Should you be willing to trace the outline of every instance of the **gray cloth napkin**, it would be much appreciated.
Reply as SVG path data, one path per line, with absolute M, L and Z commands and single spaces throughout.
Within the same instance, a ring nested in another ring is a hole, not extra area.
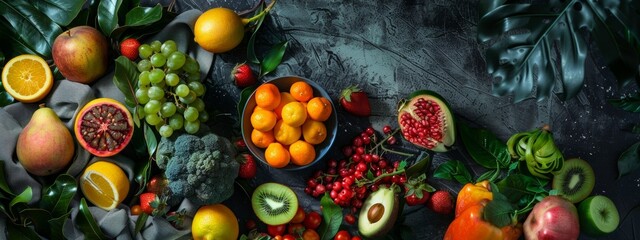
M 13 192 L 20 193 L 29 185 L 33 190 L 33 198 L 31 203 L 39 202 L 44 182 L 43 179 L 29 174 L 20 164 L 15 156 L 15 147 L 18 136 L 23 128 L 29 121 L 33 112 L 38 108 L 38 104 L 15 103 L 0 109 L 0 160 L 4 161 L 7 181 Z M 110 211 L 106 211 L 96 207 L 89 208 L 105 236 L 114 239 L 174 239 L 190 237 L 190 217 L 185 222 L 186 226 L 185 230 L 178 230 L 163 218 L 148 218 L 141 232 L 134 236 L 135 223 L 138 216 L 131 216 L 129 207 L 121 203 L 117 208 Z M 113 83 L 113 72 L 109 72 L 90 86 L 66 80 L 56 81 L 50 94 L 43 101 L 46 106 L 52 108 L 69 129 L 73 131 L 74 116 L 84 104 L 95 98 L 102 97 L 109 97 L 124 103 L 124 96 Z M 172 39 L 177 43 L 178 49 L 194 57 L 200 64 L 202 77 L 210 70 L 214 55 L 202 49 L 193 41 L 193 33 L 192 29 L 195 21 L 202 12 L 198 10 L 191 10 L 180 14 L 159 33 L 149 39 L 162 41 Z M 72 162 L 66 172 L 77 178 L 83 169 L 91 162 L 97 160 L 89 153 L 76 144 L 76 153 Z M 77 229 L 76 219 L 81 192 L 79 190 L 72 205 L 71 218 L 67 220 L 64 230 L 65 237 L 69 239 L 84 239 L 84 234 Z M 134 161 L 124 156 L 117 156 L 107 159 L 119 165 L 128 175 L 129 179 L 133 180 L 134 170 Z M 185 199 L 178 209 L 185 209 L 192 216 L 197 210 L 195 206 Z M 4 225 L 6 219 L 0 218 L 0 224 Z

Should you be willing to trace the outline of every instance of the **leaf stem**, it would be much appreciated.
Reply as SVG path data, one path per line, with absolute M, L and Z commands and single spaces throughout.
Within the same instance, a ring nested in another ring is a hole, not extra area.
M 256 20 L 260 18 L 272 9 L 276 2 L 276 0 L 272 0 L 272 2 L 263 10 L 259 13 L 255 15 L 250 18 L 246 19 L 242 19 L 243 24 L 245 25 Z

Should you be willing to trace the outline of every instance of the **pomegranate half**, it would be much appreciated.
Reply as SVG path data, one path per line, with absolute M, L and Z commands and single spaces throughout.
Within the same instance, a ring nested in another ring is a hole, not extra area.
M 455 129 L 453 116 L 445 100 L 441 96 L 434 92 L 426 90 L 420 90 L 411 94 L 408 100 L 404 101 L 400 106 L 398 114 L 398 121 L 403 137 L 408 141 L 420 147 L 428 149 L 437 152 L 446 152 L 455 143 Z
M 134 126 L 132 116 L 126 107 L 116 100 L 109 98 L 97 98 L 87 103 L 77 114 L 74 125 L 74 131 L 76 138 L 81 146 L 86 150 L 92 154 L 99 157 L 107 157 L 115 155 L 125 148 L 132 138 Z

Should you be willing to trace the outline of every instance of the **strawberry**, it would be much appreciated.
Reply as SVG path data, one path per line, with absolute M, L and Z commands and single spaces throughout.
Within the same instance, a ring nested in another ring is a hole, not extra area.
M 239 155 L 238 154 L 238 159 L 241 164 L 239 170 L 238 176 L 241 178 L 248 179 L 255 177 L 257 169 L 256 168 L 256 164 L 254 158 L 251 154 L 243 153 Z
M 242 63 L 237 65 L 232 69 L 231 76 L 234 81 L 235 85 L 242 88 L 256 84 L 257 80 L 251 69 L 249 65 L 245 63 Z
M 452 198 L 449 192 L 444 190 L 439 190 L 434 193 L 433 193 L 431 197 L 427 202 L 427 207 L 437 213 L 446 215 L 451 213 L 453 211 L 454 205 Z
M 371 115 L 371 108 L 368 97 L 367 93 L 362 91 L 356 86 L 351 86 L 342 90 L 340 99 L 340 103 L 343 108 L 348 112 L 354 115 L 362 117 L 367 117 Z
M 148 193 L 144 193 L 139 196 L 140 202 L 140 206 L 143 212 L 149 215 L 151 215 L 152 214 L 154 209 L 151 205 L 152 202 L 156 200 L 156 195 L 155 193 L 147 192 Z
M 126 57 L 132 61 L 136 60 L 138 57 L 139 53 L 138 49 L 140 45 L 141 45 L 137 39 L 133 38 L 128 38 L 120 43 L 120 51 L 122 55 Z

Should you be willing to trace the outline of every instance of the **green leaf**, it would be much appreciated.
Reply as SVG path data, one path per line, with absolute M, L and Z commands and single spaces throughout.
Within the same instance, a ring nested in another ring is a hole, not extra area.
M 243 109 L 251 95 L 255 90 L 258 87 L 254 86 L 250 86 L 245 88 L 240 92 L 240 98 L 237 106 L 238 114 L 238 119 L 241 119 L 242 117 Z
M 499 173 L 501 171 L 498 169 L 491 169 L 478 176 L 478 177 L 475 182 L 480 182 L 485 180 L 489 180 L 491 178 L 495 175 Z
M 71 22 L 78 14 L 84 5 L 84 1 L 76 1 L 54 0 L 42 0 L 38 1 L 32 1 L 32 3 L 35 7 L 46 15 L 50 17 L 53 21 L 60 25 L 65 26 L 71 23 Z
M 143 212 L 138 217 L 135 224 L 134 235 L 136 235 L 141 232 L 142 228 L 144 227 L 149 216 L 149 215 Z
M 16 239 L 23 240 L 21 239 L 30 240 L 40 240 L 41 238 L 37 234 L 34 229 L 28 227 L 17 225 L 11 224 L 7 224 L 6 227 L 6 237 L 9 239 Z
M 90 239 L 107 239 L 99 227 L 87 205 L 85 198 L 84 197 L 80 199 L 80 204 L 78 208 L 79 211 L 76 219 L 76 223 L 81 232 L 85 235 L 85 238 Z
M 157 148 L 158 142 L 156 136 L 154 132 L 149 125 L 145 123 L 144 126 L 144 134 L 147 147 L 147 150 L 149 154 L 149 156 L 153 156 Z
M 42 198 L 40 201 L 40 207 L 47 210 L 51 211 L 51 215 L 54 217 L 58 217 L 64 215 L 69 212 L 69 206 L 75 195 L 77 191 L 77 184 L 75 178 L 70 175 L 66 174 L 61 174 L 56 178 L 55 183 L 43 190 Z
M 247 60 L 252 63 L 256 64 L 260 64 L 260 60 L 257 57 L 255 51 L 255 41 L 257 34 L 257 33 L 261 26 L 266 16 L 266 13 L 256 20 L 254 27 L 254 29 L 250 38 L 247 45 Z M 260 7 L 255 10 L 258 14 L 264 7 L 264 2 L 263 2 Z
M 483 214 L 483 218 L 499 228 L 512 224 L 512 216 L 515 212 L 514 207 L 507 201 L 502 200 L 498 199 L 494 199 L 488 203 L 484 208 Z
M 135 108 L 138 104 L 135 95 L 139 72 L 138 73 L 137 66 L 132 61 L 127 58 L 123 56 L 119 56 L 115 61 L 115 67 L 113 81 L 117 88 L 124 94 L 125 98 L 125 104 L 130 108 Z M 131 112 L 135 114 L 135 111 Z
M 433 173 L 433 177 L 438 178 L 450 180 L 454 180 L 462 184 L 464 184 L 472 182 L 472 178 L 470 173 L 466 167 L 461 161 L 455 160 L 448 160 L 448 161 L 439 165 Z
M 1 21 L 5 27 L 2 27 L 3 33 L 0 38 L 2 41 L 2 48 L 7 49 L 20 48 L 20 51 L 15 51 L 11 54 L 5 54 L 6 58 L 16 56 L 22 53 L 37 53 L 47 58 L 51 57 L 52 44 L 57 36 L 62 33 L 62 29 L 45 14 L 41 12 L 27 1 L 23 0 L 0 0 L 0 15 L 6 21 Z M 9 33 L 3 30 L 10 29 Z
M 511 160 L 511 157 L 505 143 L 499 140 L 493 133 L 486 129 L 471 128 L 466 124 L 460 121 L 458 125 L 461 137 L 467 151 L 476 163 L 486 168 L 497 168 L 496 160 L 499 163 L 500 167 L 507 167 Z
M 138 182 L 140 187 L 138 191 L 135 195 L 137 195 L 142 194 L 145 190 L 146 185 L 151 173 L 151 159 L 148 159 L 138 170 L 138 163 L 136 166 L 136 175 L 135 179 L 137 183 Z
M 623 110 L 630 112 L 634 112 L 636 113 L 640 112 L 640 95 L 633 95 L 635 96 L 626 97 L 618 99 L 609 99 L 609 101 L 612 105 L 622 109 Z
M 618 160 L 618 173 L 619 171 L 618 179 L 634 171 L 640 167 L 640 142 L 637 142 L 630 147 L 622 153 Z
M 407 177 L 408 178 L 415 177 L 419 176 L 423 174 L 428 170 L 431 163 L 431 157 L 428 153 L 423 151 L 423 152 L 419 153 L 421 154 L 417 157 L 418 161 L 407 168 L 405 173 Z
M 533 177 L 521 174 L 512 174 L 498 182 L 496 184 L 502 194 L 512 203 L 517 203 L 523 198 L 528 195 L 530 196 L 534 196 L 538 193 L 542 192 L 547 193 L 546 187 L 547 181 L 539 181 Z
M 162 4 L 158 4 L 153 7 L 136 7 L 127 12 L 125 19 L 125 26 L 139 26 L 148 25 L 160 20 L 162 17 Z
M 5 168 L 4 161 L 0 161 L 0 189 L 6 193 L 10 195 L 14 195 L 11 190 L 6 181 Z
M 339 230 L 343 217 L 342 208 L 334 203 L 330 196 L 326 194 L 321 198 L 320 202 L 322 209 L 322 214 L 324 221 L 322 222 L 318 232 L 322 240 L 328 240 L 332 239 Z
M 0 91 L 0 107 L 3 107 L 8 105 L 14 102 L 14 98 L 6 92 L 4 91 Z
M 46 236 L 50 236 L 50 231 L 51 229 L 48 220 L 52 218 L 52 216 L 50 212 L 44 209 L 38 208 L 27 208 L 20 211 L 20 215 L 23 220 L 30 220 L 33 225 L 36 231 L 40 234 Z
M 121 0 L 101 0 L 98 7 L 98 14 L 97 18 L 98 20 L 98 24 L 101 30 L 106 36 L 110 36 L 113 31 L 118 25 L 118 12 L 123 1 Z
M 274 45 L 265 55 L 260 65 L 261 66 L 260 73 L 261 76 L 264 76 L 273 71 L 274 71 L 281 62 L 285 52 L 288 45 L 288 41 L 283 41 L 278 44 Z
M 12 207 L 19 203 L 27 203 L 32 200 L 33 194 L 32 187 L 28 186 L 23 190 L 24 191 L 12 199 L 9 205 L 11 207 Z
M 55 218 L 48 219 L 49 224 L 50 228 L 50 239 L 64 239 L 64 237 L 63 230 L 68 218 L 69 218 L 70 212 L 68 213 Z

